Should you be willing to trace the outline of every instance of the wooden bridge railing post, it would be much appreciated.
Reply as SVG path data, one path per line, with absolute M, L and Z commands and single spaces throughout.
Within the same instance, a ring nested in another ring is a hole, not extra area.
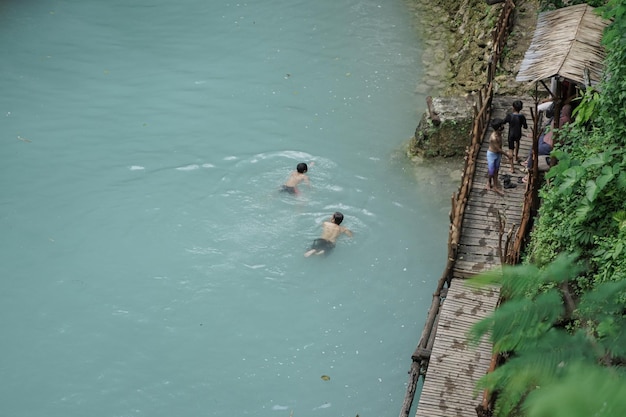
M 512 13 L 515 6 L 513 0 L 506 0 L 493 34 L 493 49 L 489 60 L 490 64 L 487 69 L 487 81 L 484 87 L 479 90 L 477 98 L 477 104 L 474 109 L 475 115 L 472 127 L 470 144 L 466 150 L 465 167 L 458 193 L 453 194 L 451 198 L 450 224 L 448 242 L 448 257 L 444 271 L 439 280 L 420 339 L 412 357 L 412 364 L 409 372 L 409 382 L 407 386 L 407 392 L 400 413 L 400 417 L 408 417 L 411 409 L 420 375 L 425 375 L 433 344 L 441 305 L 443 299 L 444 287 L 449 286 L 452 278 L 455 264 L 465 210 L 472 187 L 477 159 L 479 155 L 483 139 L 486 133 L 491 115 L 491 107 L 493 96 L 493 82 L 504 45 L 512 24 Z M 488 397 L 488 393 L 484 392 L 484 396 Z

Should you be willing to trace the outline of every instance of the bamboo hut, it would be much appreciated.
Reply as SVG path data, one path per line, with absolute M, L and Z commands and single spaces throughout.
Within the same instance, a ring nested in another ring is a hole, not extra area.
M 598 84 L 602 78 L 603 64 L 605 52 L 601 42 L 604 29 L 608 22 L 595 13 L 594 9 L 586 4 L 581 4 L 541 13 L 538 17 L 537 25 L 529 48 L 526 53 L 515 81 L 522 82 L 538 82 L 554 77 L 560 81 L 567 80 L 581 88 Z

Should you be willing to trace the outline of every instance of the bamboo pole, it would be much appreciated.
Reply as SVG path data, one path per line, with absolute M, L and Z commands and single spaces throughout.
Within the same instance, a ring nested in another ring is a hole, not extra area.
M 409 382 L 407 388 L 407 394 L 405 396 L 399 417 L 408 417 L 410 412 L 419 380 L 419 377 L 421 373 L 421 363 L 413 361 L 409 373 Z
M 435 338 L 444 287 L 450 285 L 457 254 L 457 250 L 466 206 L 473 183 L 477 159 L 483 139 L 486 133 L 491 111 L 491 106 L 493 95 L 493 81 L 502 50 L 511 27 L 511 21 L 512 11 L 515 6 L 513 0 L 506 0 L 504 7 L 500 15 L 498 24 L 493 34 L 494 46 L 487 72 L 487 85 L 479 90 L 477 99 L 478 105 L 474 107 L 474 121 L 471 134 L 471 141 L 466 151 L 465 166 L 459 191 L 451 196 L 450 224 L 448 242 L 448 258 L 443 272 L 440 278 L 430 306 L 426 322 L 417 346 L 412 356 L 412 364 L 409 371 L 409 380 L 405 397 L 400 413 L 400 417 L 408 417 L 414 398 L 420 375 L 425 375 L 432 348 Z M 489 396 L 486 391 L 484 395 Z

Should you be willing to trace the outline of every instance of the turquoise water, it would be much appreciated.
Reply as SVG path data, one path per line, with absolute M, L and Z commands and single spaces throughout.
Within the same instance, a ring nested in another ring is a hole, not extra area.
M 0 221 L 2 250 L 0 254 L 0 416 L 106 416 L 396 416 L 405 394 L 410 355 L 417 343 L 435 285 L 445 263 L 450 193 L 456 186 L 438 178 L 420 179 L 401 151 L 424 109 L 424 97 L 414 92 L 421 81 L 420 46 L 407 5 L 400 0 L 384 2 L 370 0 L 158 1 L 4 1 L 0 6 Z M 321 230 L 321 222 L 340 209 L 355 237 L 341 237 L 334 252 L 326 258 L 303 258 L 304 251 Z M 277 191 L 300 161 L 315 162 L 309 171 L 311 184 L 294 197 Z

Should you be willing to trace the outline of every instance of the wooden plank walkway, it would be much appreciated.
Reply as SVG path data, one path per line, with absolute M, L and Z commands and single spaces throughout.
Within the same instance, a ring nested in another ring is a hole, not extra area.
M 470 346 L 466 339 L 466 334 L 472 324 L 492 312 L 496 306 L 499 292 L 497 288 L 477 290 L 468 288 L 462 280 L 455 280 L 449 289 L 440 314 L 436 337 L 418 406 L 416 416 L 423 417 L 448 416 L 453 417 L 476 417 L 475 407 L 481 402 L 474 393 L 476 381 L 488 370 L 491 359 L 491 343 L 483 341 L 477 346 Z
M 470 346 L 467 339 L 467 333 L 473 324 L 488 316 L 496 307 L 499 297 L 499 288 L 493 287 L 477 290 L 465 285 L 464 280 L 479 273 L 501 266 L 499 251 L 499 228 L 498 212 L 505 220 L 503 241 L 511 227 L 520 223 L 526 183 L 516 182 L 525 175 L 516 163 L 515 174 L 510 173 L 508 159 L 504 158 L 499 175 L 509 174 L 517 187 L 504 190 L 505 196 L 486 190 L 487 176 L 486 154 L 491 127 L 486 132 L 476 164 L 476 169 L 463 220 L 457 258 L 453 270 L 453 277 L 439 314 L 439 320 L 427 372 L 417 408 L 416 417 L 476 417 L 476 406 L 480 405 L 482 393 L 477 391 L 475 387 L 479 378 L 486 374 L 491 361 L 492 347 L 490 341 L 484 340 L 477 346 Z M 532 121 L 529 110 L 534 104 L 528 97 L 493 96 L 491 118 L 504 118 L 514 100 L 519 99 L 525 104 L 522 112 L 527 118 L 529 129 L 525 130 L 520 146 L 519 157 L 526 159 L 532 146 Z M 506 140 L 508 133 L 508 126 L 504 133 L 504 148 L 507 149 Z
M 519 164 L 515 164 L 515 173 L 511 174 L 509 170 L 510 166 L 507 158 L 503 158 L 500 174 L 500 179 L 505 174 L 511 175 L 512 182 L 516 184 L 516 188 L 504 189 L 506 196 L 502 197 L 492 191 L 488 191 L 484 187 L 487 182 L 487 169 L 486 154 L 492 129 L 490 127 L 484 137 L 477 163 L 473 186 L 468 199 L 464 217 L 458 253 L 453 272 L 453 278 L 467 278 L 494 267 L 501 265 L 498 251 L 499 239 L 499 231 L 498 212 L 502 215 L 505 221 L 505 233 L 514 225 L 519 225 L 521 218 L 524 195 L 526 184 L 517 181 L 526 175 L 521 172 Z M 530 98 L 516 97 L 502 97 L 494 96 L 492 103 L 492 113 L 491 118 L 504 118 L 511 108 L 512 102 L 517 99 L 521 100 L 525 106 L 522 111 L 526 116 L 529 128 L 523 132 L 523 136 L 520 146 L 519 157 L 525 159 L 528 155 L 532 145 L 532 141 L 530 109 L 534 104 Z M 508 130 L 508 125 L 504 132 L 504 148 L 507 149 L 506 141 Z

